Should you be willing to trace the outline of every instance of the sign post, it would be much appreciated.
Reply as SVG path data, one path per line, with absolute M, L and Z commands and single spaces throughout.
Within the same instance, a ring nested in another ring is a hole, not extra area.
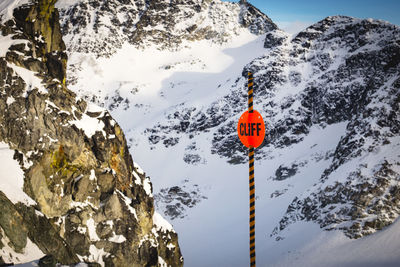
M 239 120 L 237 128 L 239 138 L 244 145 L 249 148 L 249 177 L 250 211 L 249 222 L 250 244 L 250 266 L 256 266 L 255 237 L 255 190 L 254 167 L 254 149 L 262 144 L 265 136 L 265 125 L 262 117 L 260 113 L 253 109 L 253 74 L 248 71 L 248 110 L 242 114 Z

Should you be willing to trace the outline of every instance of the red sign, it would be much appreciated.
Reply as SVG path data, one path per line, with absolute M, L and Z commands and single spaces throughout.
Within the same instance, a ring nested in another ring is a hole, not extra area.
M 242 114 L 239 120 L 237 128 L 239 138 L 243 144 L 247 147 L 251 146 L 255 148 L 262 144 L 265 136 L 265 125 L 263 119 L 261 115 L 258 111 L 254 110 L 251 114 L 247 111 Z

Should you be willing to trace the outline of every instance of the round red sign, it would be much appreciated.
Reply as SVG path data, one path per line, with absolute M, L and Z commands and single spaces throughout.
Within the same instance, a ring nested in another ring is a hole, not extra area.
M 239 120 L 237 128 L 238 135 L 242 143 L 247 147 L 252 147 L 256 148 L 262 144 L 265 136 L 265 125 L 263 119 L 261 115 L 258 111 L 254 110 L 251 114 L 247 111 L 242 114 Z

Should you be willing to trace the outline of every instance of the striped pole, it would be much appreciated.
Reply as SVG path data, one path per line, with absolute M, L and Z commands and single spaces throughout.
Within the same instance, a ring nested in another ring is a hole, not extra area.
M 256 266 L 255 238 L 255 191 L 254 168 L 254 147 L 250 146 L 249 149 L 249 183 L 250 205 L 249 223 L 250 243 L 250 266 Z M 253 74 L 250 72 L 248 72 L 248 112 L 251 113 L 253 112 Z

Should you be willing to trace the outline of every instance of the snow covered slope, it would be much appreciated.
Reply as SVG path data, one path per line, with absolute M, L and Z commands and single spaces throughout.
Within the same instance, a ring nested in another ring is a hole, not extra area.
M 15 8 L 28 4 L 32 1 L 28 0 L 3 0 L 0 4 L 0 22 L 3 23 L 13 18 L 13 12 Z
M 29 205 L 33 205 L 37 203 L 29 197 L 23 190 L 24 178 L 24 174 L 17 161 L 13 158 L 14 154 L 14 150 L 11 150 L 7 144 L 0 142 L 0 194 L 4 193 L 11 202 L 15 204 L 19 202 Z M 41 258 L 44 254 L 28 237 L 24 245 L 22 246 L 20 251 L 16 252 L 14 245 L 10 245 L 14 240 L 9 239 L 2 228 L 0 226 L 0 245 L 1 243 L 0 254 L 5 262 L 23 263 L 29 261 Z M 2 206 L 5 199 L 1 198 Z
M 163 21 L 151 12 L 149 28 L 161 29 L 167 20 L 174 22 L 168 32 L 179 33 L 179 45 L 170 50 L 168 38 L 154 40 L 155 32 L 143 33 L 143 42 L 133 43 L 126 39 L 129 33 L 117 34 L 118 45 L 113 45 L 104 53 L 95 49 L 85 50 L 88 42 L 95 42 L 94 35 L 102 42 L 102 33 L 91 32 L 91 27 L 70 23 L 67 14 L 77 6 L 61 5 L 69 53 L 70 63 L 67 82 L 74 91 L 89 100 L 108 108 L 124 129 L 131 151 L 137 151 L 135 160 L 152 176 L 157 210 L 172 219 L 178 232 L 186 266 L 244 266 L 248 264 L 248 179 L 246 151 L 236 136 L 236 122 L 246 107 L 246 72 L 251 69 L 255 77 L 255 108 L 262 113 L 268 126 L 266 142 L 256 152 L 256 219 L 257 260 L 259 265 L 296 266 L 296 262 L 305 266 L 314 256 L 317 267 L 323 259 L 315 257 L 318 244 L 327 243 L 320 251 L 326 254 L 331 246 L 333 255 L 328 258 L 333 266 L 340 266 L 341 246 L 354 249 L 357 253 L 347 255 L 343 260 L 349 264 L 366 263 L 359 256 L 368 253 L 368 240 L 384 240 L 394 228 L 384 229 L 398 217 L 400 200 L 399 79 L 400 31 L 398 27 L 381 21 L 356 19 L 347 17 L 329 17 L 293 37 L 272 27 L 260 36 L 237 22 L 238 31 L 228 31 L 230 38 L 222 42 L 202 37 L 195 41 L 185 37 L 175 28 L 176 22 L 168 17 L 172 11 L 167 11 Z M 374 254 L 381 264 L 399 262 L 400 257 L 382 249 Z M 224 15 L 224 5 L 218 1 L 211 1 L 217 7 L 212 11 Z M 349 238 L 358 238 L 375 232 L 384 228 L 381 233 L 354 241 Z M 175 3 L 170 6 L 179 13 L 187 10 Z M 232 12 L 225 20 L 234 22 L 238 13 Z M 400 243 L 391 238 L 391 246 L 399 249 Z M 93 5 L 86 10 L 98 10 Z M 89 29 L 91 34 L 81 34 Z M 87 15 L 79 20 L 88 20 Z M 208 22 L 212 29 L 216 25 Z
M 293 244 L 284 241 L 278 246 L 283 246 L 290 251 L 280 254 L 277 262 L 271 266 L 292 266 L 311 267 L 326 266 L 331 267 L 335 266 L 352 267 L 361 267 L 365 266 L 370 267 L 381 266 L 394 267 L 399 265 L 399 255 L 398 257 L 399 245 L 400 223 L 397 219 L 393 224 L 374 234 L 360 239 L 349 239 L 341 233 L 336 231 L 326 232 L 321 232 L 319 228 L 315 225 L 301 223 L 292 230 L 291 237 L 292 240 L 302 240 L 301 233 L 311 235 L 307 239 L 312 241 L 301 244 L 296 244 L 298 247 L 293 251 Z

